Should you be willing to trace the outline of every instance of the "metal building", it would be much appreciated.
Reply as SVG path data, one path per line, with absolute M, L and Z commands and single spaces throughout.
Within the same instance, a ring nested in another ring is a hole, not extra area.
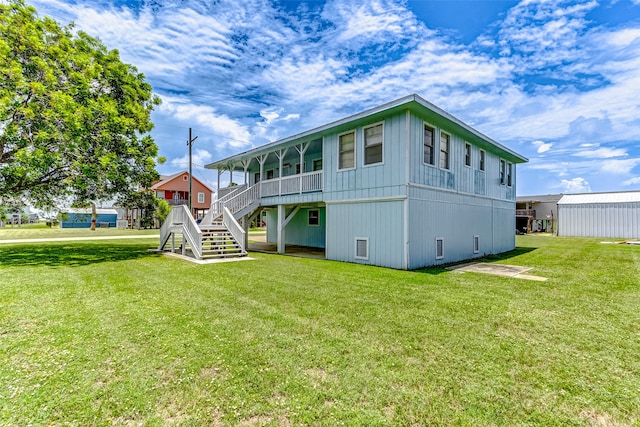
M 638 192 L 619 192 L 578 194 L 564 195 L 558 202 L 558 236 L 613 238 L 640 238 L 640 191 Z

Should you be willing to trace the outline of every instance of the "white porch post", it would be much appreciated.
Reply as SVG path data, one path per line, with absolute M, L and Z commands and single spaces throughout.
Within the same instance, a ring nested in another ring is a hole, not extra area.
M 218 196 L 217 196 L 219 199 L 220 182 L 220 178 L 221 172 L 220 174 L 220 169 L 217 169 L 217 192 Z
M 264 173 L 264 164 L 267 160 L 268 154 L 264 154 L 262 155 L 261 155 L 257 158 L 260 165 L 259 180 L 260 190 L 260 194 L 262 195 L 263 194 L 262 189 L 262 185 Z
M 282 194 L 282 180 L 283 164 L 283 160 L 285 156 L 288 151 L 288 147 L 280 150 L 275 153 L 279 160 L 279 176 L 278 174 L 279 182 L 279 190 L 278 195 L 281 196 Z
M 285 225 L 285 206 L 279 203 L 278 208 L 278 213 L 277 218 L 278 216 L 277 239 L 277 254 L 285 254 L 285 241 L 284 243 L 285 231 L 284 229 Z
M 299 152 L 300 156 L 300 166 L 299 187 L 299 192 L 301 195 L 302 191 L 302 183 L 303 185 L 302 179 L 303 181 L 302 175 L 305 171 L 304 170 L 304 155 L 309 147 L 310 146 L 310 142 L 305 142 L 307 143 L 302 143 L 298 146 L 297 144 L 295 147 L 298 152 Z

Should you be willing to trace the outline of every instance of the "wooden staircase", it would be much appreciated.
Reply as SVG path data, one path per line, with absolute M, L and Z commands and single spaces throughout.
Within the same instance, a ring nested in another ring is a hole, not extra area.
M 213 259 L 230 258 L 246 256 L 247 254 L 236 240 L 231 233 L 222 223 L 222 221 L 217 221 L 213 224 L 209 225 L 201 225 L 202 235 L 202 259 Z
M 182 205 L 174 207 L 161 228 L 159 251 L 166 250 L 200 260 L 206 260 L 241 257 L 247 255 L 244 245 L 244 231 L 230 213 L 217 218 L 208 224 L 197 224 L 194 220 L 186 206 Z

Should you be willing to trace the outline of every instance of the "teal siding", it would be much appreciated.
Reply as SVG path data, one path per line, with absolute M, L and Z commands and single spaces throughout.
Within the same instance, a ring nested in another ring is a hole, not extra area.
M 404 199 L 394 201 L 387 201 L 355 203 L 340 203 L 327 205 L 327 235 L 326 258 L 334 260 L 343 261 L 401 269 L 405 269 L 404 258 L 405 249 L 404 240 Z M 368 239 L 369 245 L 369 256 L 368 260 L 355 259 L 355 244 L 356 238 Z
M 409 268 L 412 269 L 470 259 L 511 250 L 515 248 L 515 204 L 469 195 L 426 188 L 412 187 L 410 191 L 409 208 L 409 226 L 411 231 L 409 235 Z M 436 259 L 436 238 L 444 238 L 444 259 Z M 479 236 L 479 252 L 474 254 L 474 236 Z
M 326 224 L 326 209 L 322 207 L 307 209 L 300 209 L 287 225 L 285 228 L 285 244 L 288 244 L 321 248 L 325 248 Z M 273 243 L 277 243 L 277 226 L 278 222 L 277 213 L 277 209 L 269 209 L 267 212 L 267 242 Z M 320 225 L 308 225 L 308 210 L 319 210 Z

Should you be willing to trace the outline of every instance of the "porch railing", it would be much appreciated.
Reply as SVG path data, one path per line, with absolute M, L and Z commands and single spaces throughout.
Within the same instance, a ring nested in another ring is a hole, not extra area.
M 306 192 L 321 191 L 323 190 L 323 171 L 315 171 L 268 180 L 262 181 L 262 190 L 261 197 L 279 196 L 302 193 Z
M 519 217 L 531 217 L 536 218 L 536 212 L 535 210 L 525 209 L 516 209 L 516 216 Z

